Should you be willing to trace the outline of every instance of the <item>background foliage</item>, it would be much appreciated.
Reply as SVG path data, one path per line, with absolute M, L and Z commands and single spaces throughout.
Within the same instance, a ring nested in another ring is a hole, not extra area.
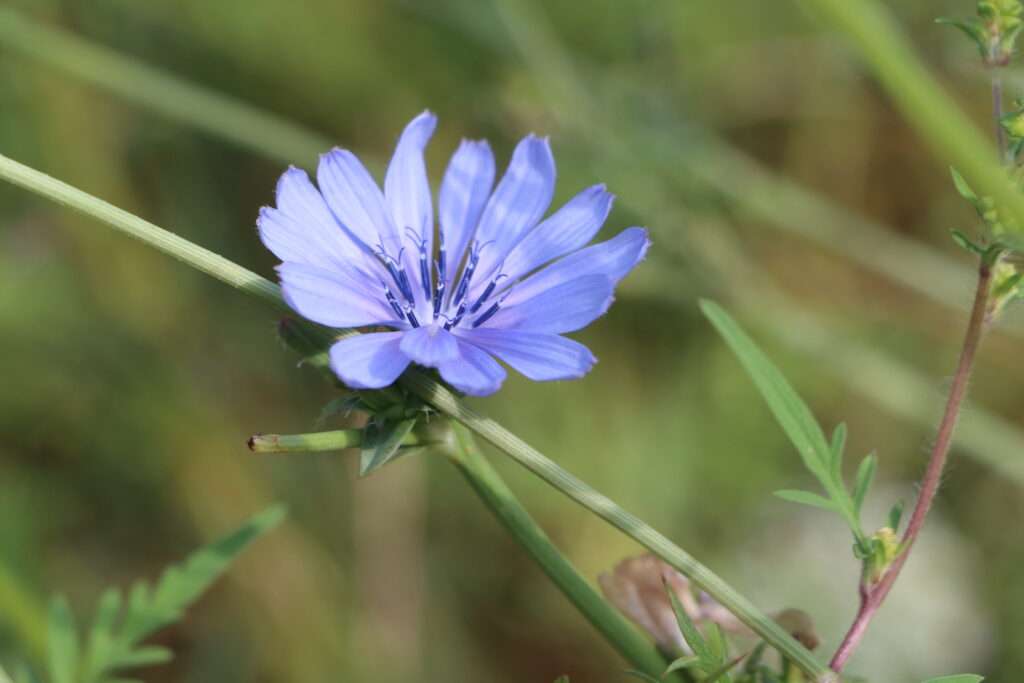
M 517 379 L 480 407 L 685 546 L 769 610 L 796 605 L 815 615 L 826 651 L 834 647 L 855 608 L 856 569 L 841 521 L 770 496 L 775 489 L 814 487 L 740 367 L 697 311 L 697 296 L 712 295 L 734 310 L 810 404 L 825 428 L 848 422 L 848 468 L 877 448 L 878 485 L 863 514 L 866 531 L 884 523 L 886 501 L 912 495 L 970 298 L 967 257 L 947 238 L 949 228 L 971 229 L 974 212 L 956 197 L 944 170 L 837 40 L 794 2 L 716 1 L 559 2 L 206 2 L 139 3 L 120 0 L 9 2 L 25 16 L 294 122 L 381 165 L 405 121 L 427 106 L 442 119 L 428 158 L 435 179 L 460 136 L 489 137 L 501 160 L 529 130 L 551 135 L 560 174 L 557 201 L 602 180 L 619 196 L 607 234 L 634 223 L 650 226 L 655 246 L 608 316 L 581 335 L 602 361 L 584 382 L 539 386 Z M 483 510 L 452 467 L 411 458 L 357 483 L 355 458 L 332 455 L 251 456 L 244 445 L 251 432 L 308 432 L 333 392 L 274 341 L 273 318 L 260 305 L 135 243 L 5 185 L 0 196 L 0 658 L 40 653 L 45 637 L 45 596 L 59 587 L 80 614 L 90 614 L 102 587 L 149 575 L 276 499 L 290 504 L 291 520 L 250 551 L 185 621 L 156 640 L 179 653 L 173 662 L 144 673 L 147 680 L 549 680 L 566 671 L 579 680 L 604 680 L 621 665 Z M 1019 319 L 1012 315 L 983 351 L 949 481 L 904 577 L 851 667 L 897 681 L 972 669 L 1009 682 L 1024 663 L 1024 580 L 1020 575 L 1024 472 Z M 265 153 L 140 106 L 145 80 L 117 95 L 25 52 L 6 12 L 0 15 L 0 147 L 7 153 L 269 275 L 274 261 L 257 240 L 253 223 L 287 160 L 309 168 L 316 160 L 303 141 L 263 136 Z M 933 18 L 968 14 L 972 2 L 906 0 L 895 7 L 899 20 L 948 88 L 979 123 L 988 120 L 987 84 L 972 46 Z M 620 535 L 503 463 L 511 484 L 580 568 L 594 576 L 637 549 Z

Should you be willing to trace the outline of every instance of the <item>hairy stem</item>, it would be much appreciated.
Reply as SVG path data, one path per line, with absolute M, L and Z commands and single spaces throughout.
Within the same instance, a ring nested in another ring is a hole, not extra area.
M 796 664 L 816 682 L 832 681 L 831 672 L 807 649 L 730 585 L 654 529 L 569 473 L 496 422 L 471 410 L 449 390 L 420 370 L 412 370 L 403 377 L 402 384 L 443 413 L 462 423 L 558 490 L 626 533 L 688 577 L 732 612 L 773 647 Z M 278 286 L 237 264 L 67 184 L 0 155 L 0 178 L 96 219 L 197 269 L 259 298 L 281 310 L 287 309 Z M 335 330 L 335 337 L 352 336 L 355 331 Z
M 834 671 L 841 671 L 863 637 L 870 622 L 883 603 L 905 564 L 920 533 L 939 487 L 943 470 L 947 460 L 956 424 L 966 393 L 974 361 L 985 331 L 992 274 L 989 259 L 984 259 L 980 268 L 976 293 L 958 365 L 913 512 L 901 542 L 901 551 L 876 584 L 861 586 L 861 604 L 855 619 L 829 664 Z

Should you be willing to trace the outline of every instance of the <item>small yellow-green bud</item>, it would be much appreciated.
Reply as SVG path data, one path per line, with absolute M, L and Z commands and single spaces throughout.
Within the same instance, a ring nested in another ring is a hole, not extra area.
M 878 582 L 899 554 L 900 548 L 900 543 L 895 530 L 887 526 L 878 530 L 870 539 L 873 551 L 869 561 L 869 581 L 872 585 Z
M 1000 123 L 1003 128 L 1011 137 L 1018 138 L 1024 138 L 1024 110 L 1020 110 L 1009 113 L 1001 118 Z

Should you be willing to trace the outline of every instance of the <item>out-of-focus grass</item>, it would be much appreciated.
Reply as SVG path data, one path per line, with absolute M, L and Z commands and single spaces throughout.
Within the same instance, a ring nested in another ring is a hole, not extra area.
M 606 234 L 632 223 L 650 225 L 657 244 L 608 316 L 580 335 L 602 361 L 584 382 L 538 386 L 517 378 L 481 406 L 603 491 L 703 556 L 726 576 L 759 576 L 734 558 L 754 542 L 768 556 L 801 545 L 784 535 L 816 514 L 771 499 L 769 491 L 803 481 L 799 464 L 736 364 L 696 314 L 697 294 L 725 296 L 762 331 L 762 340 L 828 426 L 847 419 L 854 453 L 879 448 L 882 478 L 909 499 L 930 431 L 899 410 L 925 412 L 938 401 L 959 340 L 960 314 L 933 301 L 878 275 L 903 261 L 883 253 L 876 268 L 853 223 L 842 226 L 853 258 L 776 227 L 798 209 L 762 195 L 758 212 L 727 191 L 729 165 L 717 186 L 687 159 L 690 130 L 716 135 L 773 171 L 886 228 L 923 253 L 967 265 L 945 236 L 949 228 L 971 226 L 971 210 L 955 201 L 947 179 L 873 84 L 792 3 L 648 2 L 526 3 L 526 33 L 548 31 L 577 67 L 600 107 L 602 126 L 584 125 L 585 104 L 552 100 L 539 71 L 517 48 L 505 8 L 483 3 L 339 3 L 197 2 L 56 1 L 20 4 L 32 17 L 268 111 L 377 160 L 385 159 L 402 124 L 425 106 L 442 116 L 428 159 L 435 179 L 459 136 L 489 137 L 503 160 L 518 137 L 531 130 L 553 135 L 561 201 L 585 185 L 606 180 L 621 197 Z M 0 444 L 0 560 L 34 601 L 58 587 L 86 608 L 104 584 L 151 572 L 271 498 L 291 503 L 295 519 L 242 561 L 227 583 L 167 637 L 184 656 L 148 679 L 365 680 L 550 680 L 565 671 L 582 680 L 616 680 L 617 660 L 481 508 L 455 472 L 434 462 L 405 462 L 357 483 L 351 464 L 329 455 L 281 459 L 248 455 L 243 441 L 252 431 L 307 431 L 332 392 L 274 342 L 271 316 L 257 304 L 141 247 L 3 186 L 0 237 Z M 4 54 L 0 66 L 0 140 L 5 151 L 269 275 L 273 260 L 254 236 L 255 210 L 269 201 L 282 164 L 153 113 L 34 60 Z M 958 665 L 1008 682 L 1024 663 L 1012 644 L 1024 638 L 1024 586 L 1015 569 L 1024 558 L 1014 520 L 1024 512 L 1020 489 L 993 468 L 957 457 L 938 511 L 958 552 L 980 560 L 962 577 L 933 576 L 920 602 L 974 586 L 965 605 L 1000 634 L 988 654 L 966 649 Z M 501 471 L 578 566 L 593 576 L 636 548 L 512 467 Z M 971 2 L 905 2 L 897 9 L 905 27 L 976 120 L 985 121 L 986 91 L 959 36 L 931 24 L 934 15 L 969 13 Z M 886 354 L 925 380 L 922 387 L 884 369 L 843 382 L 835 377 L 864 367 L 792 330 L 813 353 L 775 340 L 779 298 L 834 324 L 845 344 Z M 977 404 L 1021 429 L 1017 339 L 996 335 L 986 347 L 973 389 Z M 839 529 L 800 566 L 812 580 L 853 564 Z M 868 671 L 900 644 L 901 614 L 885 614 L 857 665 Z M 2 653 L 30 652 L 26 622 L 0 620 Z M 924 288 L 950 286 L 916 260 L 897 279 Z M 925 649 L 885 679 L 936 674 Z M 824 647 L 834 647 L 847 614 L 828 613 Z M 768 576 L 755 589 L 767 609 L 777 608 Z M 879 407 L 855 391 L 862 384 L 892 401 Z M 808 594 L 804 609 L 833 603 Z M 966 428 L 993 435 L 967 416 Z

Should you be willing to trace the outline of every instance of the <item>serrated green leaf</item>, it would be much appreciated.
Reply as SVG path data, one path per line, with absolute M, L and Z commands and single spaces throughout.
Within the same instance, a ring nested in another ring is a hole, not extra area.
M 971 674 L 963 674 L 959 675 L 952 675 L 928 679 L 928 680 L 923 683 L 979 683 L 984 680 L 983 676 Z
M 863 459 L 858 469 L 856 476 L 853 494 L 854 508 L 856 513 L 859 517 L 865 498 L 875 475 L 877 468 L 877 456 L 874 454 L 870 454 Z
M 48 646 L 48 656 L 49 672 L 52 683 L 76 683 L 79 660 L 79 638 L 73 615 L 66 599 L 62 596 L 57 596 L 51 602 L 49 613 Z
M 784 489 L 773 492 L 773 495 L 789 502 L 815 507 L 832 511 L 837 510 L 834 502 L 818 494 L 801 490 L 796 490 Z
M 365 477 L 393 460 L 399 455 L 402 442 L 415 426 L 417 421 L 413 418 L 396 421 L 375 421 L 364 430 L 364 438 L 361 450 L 359 476 Z
M 717 663 L 706 641 L 689 616 L 685 611 L 675 592 L 669 584 L 663 581 L 664 589 L 668 595 L 678 624 L 684 640 L 700 661 L 700 668 L 704 669 L 705 673 L 716 667 Z
M 227 568 L 240 552 L 254 540 L 280 523 L 285 514 L 282 506 L 274 506 L 252 518 L 236 531 L 193 553 L 180 565 L 166 569 L 153 589 L 140 580 L 133 585 L 124 608 L 124 617 L 119 627 L 115 624 L 122 600 L 118 591 L 107 591 L 100 601 L 95 622 L 90 632 L 81 683 L 115 683 L 110 677 L 118 670 L 167 662 L 172 656 L 171 650 L 156 646 L 139 647 L 139 643 L 154 632 L 178 619 L 183 613 Z M 54 678 L 53 683 L 64 683 Z
M 114 643 L 113 630 L 121 608 L 122 600 L 120 590 L 111 588 L 104 592 L 99 601 L 97 609 L 97 614 L 92 627 L 89 632 L 84 663 L 83 679 L 87 681 L 92 680 L 99 674 L 102 663 L 109 660 L 113 656 Z
M 701 302 L 702 310 L 738 358 L 750 376 L 778 422 L 798 451 L 808 470 L 824 483 L 829 479 L 826 465 L 830 460 L 830 448 L 823 432 L 808 407 L 777 368 L 733 319 L 723 309 L 713 302 L 705 300 Z
M 891 508 L 888 517 L 888 526 L 895 531 L 899 529 L 899 527 L 903 513 L 904 507 L 903 501 L 899 501 Z

